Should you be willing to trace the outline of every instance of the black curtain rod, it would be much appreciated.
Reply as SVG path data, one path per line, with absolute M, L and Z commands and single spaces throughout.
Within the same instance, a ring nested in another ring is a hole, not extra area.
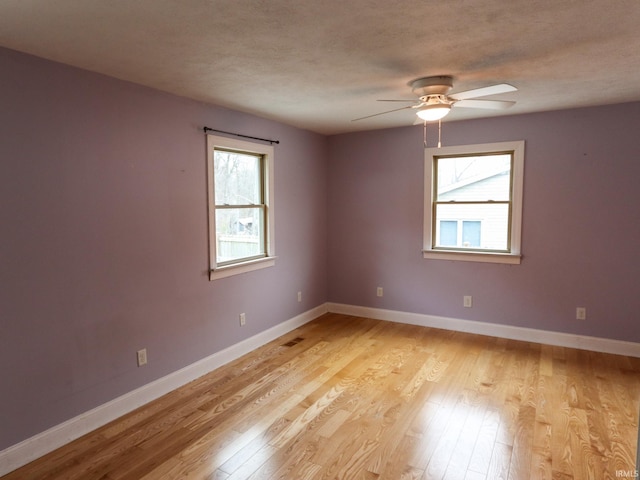
M 281 143 L 277 140 L 265 139 L 263 138 L 250 136 L 236 133 L 219 130 L 210 128 L 205 126 L 204 128 L 204 132 L 207 133 L 208 131 L 221 133 L 235 136 L 239 137 L 268 142 L 271 144 L 277 144 Z

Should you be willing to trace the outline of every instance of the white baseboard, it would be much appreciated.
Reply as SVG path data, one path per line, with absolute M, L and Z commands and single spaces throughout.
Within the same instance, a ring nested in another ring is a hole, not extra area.
M 179 387 L 188 383 L 210 372 L 303 325 L 327 312 L 327 304 L 323 304 L 203 359 L 108 402 L 6 449 L 0 452 L 0 477 L 92 431 Z
M 114 420 L 155 399 L 232 361 L 328 312 L 338 313 L 395 322 L 491 336 L 496 337 L 631 356 L 640 358 L 640 344 L 632 342 L 533 329 L 406 312 L 334 303 L 325 303 L 256 335 L 104 404 L 10 447 L 0 452 L 0 477 Z
M 640 357 L 640 343 L 542 330 L 520 327 L 421 314 L 334 303 L 327 303 L 328 312 L 358 316 L 382 320 L 463 332 L 558 346 L 636 357 Z

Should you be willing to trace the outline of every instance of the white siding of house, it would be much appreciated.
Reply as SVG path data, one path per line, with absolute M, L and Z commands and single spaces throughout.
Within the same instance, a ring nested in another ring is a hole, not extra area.
M 503 204 L 489 205 L 448 204 L 438 206 L 437 219 L 442 220 L 468 220 L 481 222 L 481 248 L 503 250 L 507 248 L 506 242 L 508 231 L 508 206 Z M 486 200 L 507 200 L 507 198 L 490 198 L 490 192 L 501 191 L 509 192 L 509 172 L 505 172 L 447 192 L 439 196 L 440 201 L 456 200 L 461 201 Z M 438 245 L 439 237 L 439 224 L 436 233 L 436 245 Z

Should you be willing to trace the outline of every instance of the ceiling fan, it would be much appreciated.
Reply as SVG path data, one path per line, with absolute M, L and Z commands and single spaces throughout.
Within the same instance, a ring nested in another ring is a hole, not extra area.
M 415 104 L 358 118 L 351 121 L 357 121 L 405 109 L 415 109 L 419 118 L 418 123 L 440 120 L 447 115 L 452 107 L 480 108 L 502 110 L 510 107 L 516 102 L 499 100 L 478 100 L 477 97 L 487 96 L 516 91 L 517 87 L 507 84 L 499 84 L 461 92 L 448 95 L 453 86 L 453 76 L 431 76 L 416 79 L 408 83 L 413 93 L 419 96 L 418 100 L 377 100 L 388 102 L 411 102 Z

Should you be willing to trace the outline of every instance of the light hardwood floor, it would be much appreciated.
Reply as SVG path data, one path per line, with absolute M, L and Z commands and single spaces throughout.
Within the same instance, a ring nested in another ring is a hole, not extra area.
M 526 479 L 578 480 L 628 478 L 635 468 L 640 390 L 640 359 L 426 328 L 334 314 L 328 314 L 72 443 L 8 475 L 2 480 L 27 479 L 210 479 L 344 479 L 348 480 L 451 479 L 469 480 Z

